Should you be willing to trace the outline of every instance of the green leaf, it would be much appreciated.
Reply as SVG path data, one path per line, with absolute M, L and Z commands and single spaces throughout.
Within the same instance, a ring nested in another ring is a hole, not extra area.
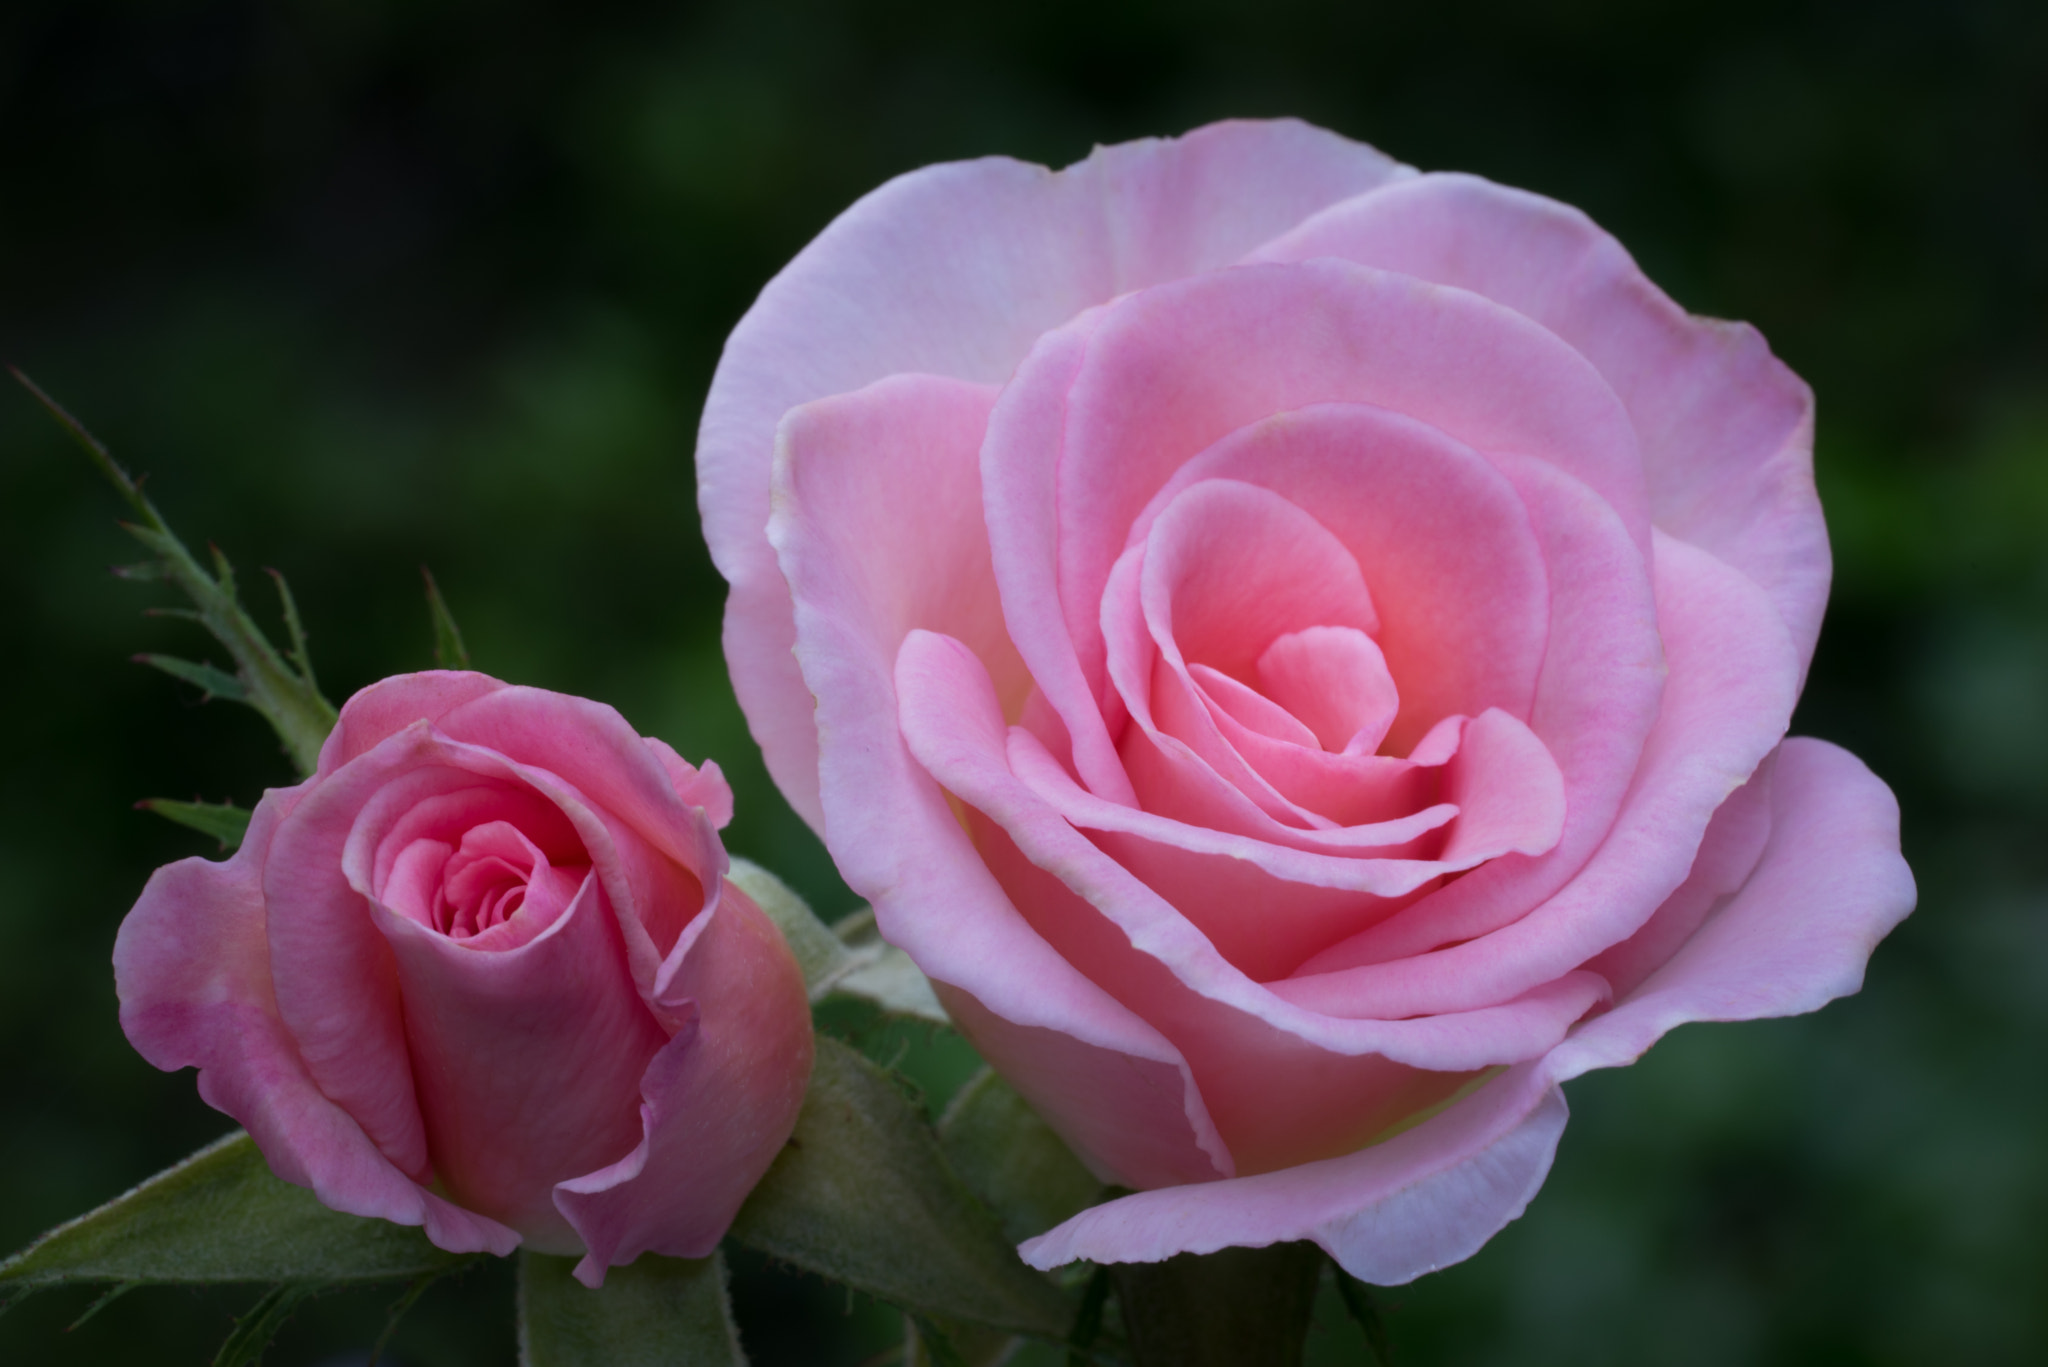
M 880 939 L 871 910 L 861 909 L 831 927 L 817 917 L 802 897 L 770 871 L 745 859 L 734 858 L 728 876 L 775 922 L 796 955 L 813 1004 L 835 994 L 865 1000 L 891 1015 L 914 1017 L 945 1025 L 951 1025 L 929 982 L 907 955 Z
M 317 1284 L 292 1283 L 272 1287 L 240 1318 L 213 1361 L 213 1367 L 245 1367 L 258 1361 L 277 1333 L 303 1301 L 324 1288 Z
M 937 1127 L 942 1146 L 959 1177 L 998 1215 L 1006 1236 L 1017 1243 L 1042 1233 L 1095 1203 L 1103 1187 L 1056 1134 L 1005 1081 L 988 1068 L 960 1088 Z
M 228 701 L 248 703 L 250 699 L 249 691 L 239 678 L 212 665 L 188 661 L 160 654 L 140 654 L 132 658 L 137 662 L 151 666 L 201 689 L 205 700 L 219 698 Z
M 434 657 L 439 667 L 450 670 L 470 670 L 470 659 L 463 637 L 431 571 L 421 566 L 427 600 L 435 637 Z
M 294 598 L 282 573 L 273 568 L 265 571 L 272 580 L 279 596 L 281 612 L 287 629 L 290 646 L 288 657 L 296 667 L 304 684 L 318 696 L 318 690 L 308 650 L 307 636 Z M 227 563 L 216 549 L 215 553 L 223 571 L 227 572 Z
M 845 1044 L 821 1035 L 811 1082 L 794 1136 L 739 1212 L 731 1236 L 752 1248 L 936 1321 L 964 1321 L 1050 1338 L 1065 1338 L 1074 1308 L 1054 1283 L 1023 1265 L 995 1220 L 950 1168 L 928 1123 L 887 1074 Z
M 193 604 L 199 620 L 229 652 L 236 665 L 236 674 L 151 656 L 149 662 L 196 683 L 213 695 L 244 702 L 268 720 L 301 775 L 312 773 L 322 744 L 338 718 L 335 708 L 319 691 L 305 654 L 305 638 L 288 591 L 277 579 L 296 667 L 274 647 L 238 602 L 232 569 L 217 548 L 212 549 L 212 572 L 200 565 L 136 483 L 84 426 L 17 369 L 8 369 L 74 439 L 141 520 L 125 529 L 158 557 L 157 574 L 174 582 Z M 238 692 L 229 692 L 193 677 L 174 665 L 236 680 Z
M 1206 1255 L 1181 1254 L 1160 1262 L 1116 1264 L 1110 1270 L 1137 1367 L 1300 1367 L 1325 1254 L 1314 1244 L 1302 1242 L 1259 1248 L 1226 1248 Z
M 184 802 L 166 799 L 149 799 L 136 804 L 140 808 L 151 811 L 174 822 L 215 838 L 224 850 L 237 849 L 245 836 L 252 813 L 231 803 Z
M 448 1270 L 474 1258 L 434 1248 L 419 1229 L 328 1211 L 310 1192 L 276 1178 L 247 1134 L 236 1131 L 97 1210 L 53 1230 L 0 1265 L 0 1296 L 65 1284 L 103 1282 L 169 1283 L 280 1282 L 323 1284 L 406 1279 Z
M 603 1288 L 589 1290 L 570 1275 L 577 1259 L 524 1252 L 520 1256 L 518 1317 L 521 1367 L 743 1367 L 746 1363 L 731 1316 L 722 1256 L 691 1260 L 644 1254 L 628 1266 L 609 1268 Z

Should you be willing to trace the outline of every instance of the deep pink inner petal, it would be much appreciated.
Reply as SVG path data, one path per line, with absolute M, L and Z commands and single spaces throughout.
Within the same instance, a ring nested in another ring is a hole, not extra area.
M 1297 746 L 1312 747 L 1320 743 L 1315 733 L 1285 708 L 1256 689 L 1202 663 L 1193 663 L 1187 669 L 1199 695 L 1209 706 L 1238 724 L 1269 739 Z
M 1309 513 L 1280 495 L 1248 483 L 1218 478 L 1189 486 L 1167 506 L 1150 528 L 1140 587 L 1147 623 L 1161 651 L 1171 659 L 1201 663 L 1247 683 L 1254 679 L 1257 661 L 1276 636 L 1314 626 L 1339 625 L 1370 633 L 1380 623 L 1356 557 Z
M 1363 403 L 1329 403 L 1275 416 L 1231 434 L 1188 462 L 1168 480 L 1130 529 L 1127 544 L 1152 545 L 1152 527 L 1197 486 L 1219 481 L 1260 486 L 1296 509 L 1312 509 L 1314 525 L 1348 553 L 1371 592 L 1377 628 L 1337 618 L 1277 624 L 1259 650 L 1286 632 L 1319 625 L 1358 625 L 1370 635 L 1398 692 L 1398 713 L 1380 748 L 1400 755 L 1447 715 L 1477 715 L 1492 706 L 1528 718 L 1550 630 L 1550 583 L 1528 508 L 1494 462 L 1416 420 Z M 1257 685 L 1254 671 L 1240 676 Z
M 1261 692 L 1308 727 L 1324 750 L 1366 755 L 1375 753 L 1391 726 L 1399 709 L 1399 694 L 1382 652 L 1367 632 L 1339 625 L 1317 625 L 1276 637 L 1256 661 L 1255 672 Z

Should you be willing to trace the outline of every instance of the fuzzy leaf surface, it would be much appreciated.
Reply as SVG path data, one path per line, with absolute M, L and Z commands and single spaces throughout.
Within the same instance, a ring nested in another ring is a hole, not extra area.
M 1006 1236 L 1017 1243 L 1043 1233 L 1096 1202 L 1103 1186 L 1015 1090 L 990 1069 L 984 1069 L 958 1091 L 937 1128 L 942 1146 L 959 1177 L 998 1215 Z
M 603 1287 L 591 1291 L 572 1277 L 576 1259 L 524 1252 L 520 1256 L 518 1313 L 521 1367 L 747 1367 L 731 1315 L 722 1256 L 691 1260 L 644 1254 L 628 1266 L 609 1268 Z
M 947 1164 L 932 1128 L 888 1074 L 848 1046 L 821 1035 L 810 1085 L 794 1136 L 739 1212 L 730 1234 L 747 1246 L 936 1321 L 963 1321 L 1050 1338 L 1064 1338 L 1073 1319 L 1073 1305 L 1050 1281 L 1022 1264 L 997 1221 Z
M 238 1130 L 104 1206 L 55 1229 L 0 1265 L 0 1297 L 51 1286 L 100 1282 L 201 1284 L 239 1282 L 327 1284 L 407 1279 L 449 1269 L 476 1256 L 448 1253 L 433 1246 L 419 1229 L 330 1211 L 308 1191 L 276 1178 L 247 1134 Z

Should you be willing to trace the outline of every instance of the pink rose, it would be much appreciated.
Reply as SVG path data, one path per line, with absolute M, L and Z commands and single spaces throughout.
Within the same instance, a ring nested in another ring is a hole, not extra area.
M 1689 317 L 1645 279 L 1619 245 L 1572 208 L 1464 175 L 1418 175 L 1368 148 L 1296 122 L 1214 124 L 1179 140 L 1109 146 L 1062 173 L 995 158 L 901 176 L 845 212 L 771 283 L 728 341 L 699 437 L 700 495 L 713 556 L 733 586 L 724 630 L 733 679 L 774 775 L 975 1043 L 1104 1179 L 1137 1189 L 1024 1245 L 1028 1262 L 1124 1261 L 1312 1238 L 1363 1279 L 1394 1284 L 1469 1255 L 1527 1204 L 1546 1172 L 1566 1115 L 1560 1081 L 1631 1060 L 1677 1023 L 1801 1013 L 1858 987 L 1867 955 L 1914 901 L 1889 790 L 1840 748 L 1783 737 L 1818 633 L 1831 565 L 1810 467 L 1811 395 L 1748 327 Z
M 352 697 L 305 783 L 264 794 L 240 850 L 223 863 L 191 858 L 157 870 L 119 932 L 114 957 L 123 1028 L 138 1050 L 161 1069 L 198 1066 L 201 1096 L 247 1126 L 275 1172 L 339 1210 L 414 1225 L 451 1251 L 586 1253 L 576 1275 L 592 1286 L 643 1251 L 705 1257 L 794 1127 L 814 1048 L 804 986 L 792 954 L 768 918 L 729 881 L 717 828 L 731 818 L 731 794 L 714 764 L 697 770 L 601 704 L 458 672 L 389 678 Z

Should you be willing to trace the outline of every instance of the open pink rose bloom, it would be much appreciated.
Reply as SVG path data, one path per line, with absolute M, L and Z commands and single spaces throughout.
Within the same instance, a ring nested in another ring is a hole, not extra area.
M 1675 1024 L 1802 1013 L 1858 988 L 1867 956 L 1914 902 L 1890 791 L 1845 751 L 1785 735 L 1821 623 L 1831 564 L 1811 469 L 1812 397 L 1750 327 L 1687 316 L 1580 212 L 1466 175 L 1418 175 L 1368 148 L 1296 122 L 1215 124 L 1181 139 L 1111 146 L 1060 173 L 999 158 L 927 168 L 884 185 L 838 218 L 769 285 L 728 342 L 700 432 L 700 495 L 711 550 L 731 585 L 725 640 L 736 688 L 775 778 L 977 1046 L 1103 1179 L 1135 1189 L 1025 1244 L 1028 1262 L 1118 1261 L 1312 1238 L 1366 1281 L 1395 1284 L 1470 1255 L 1532 1199 L 1565 1125 L 1564 1079 L 1633 1060 Z
M 308 781 L 264 795 L 240 849 L 225 863 L 191 858 L 158 870 L 121 928 L 114 954 L 123 1030 L 159 1068 L 199 1067 L 202 1096 L 246 1125 L 275 1172 L 339 1210 L 418 1226 L 449 1251 L 585 1253 L 576 1274 L 590 1285 L 644 1251 L 705 1257 L 793 1130 L 814 1048 L 807 999 L 794 957 L 769 919 L 730 882 L 717 828 L 731 817 L 731 796 L 715 765 L 698 770 L 600 704 L 465 673 L 430 673 L 389 678 L 349 700 Z

